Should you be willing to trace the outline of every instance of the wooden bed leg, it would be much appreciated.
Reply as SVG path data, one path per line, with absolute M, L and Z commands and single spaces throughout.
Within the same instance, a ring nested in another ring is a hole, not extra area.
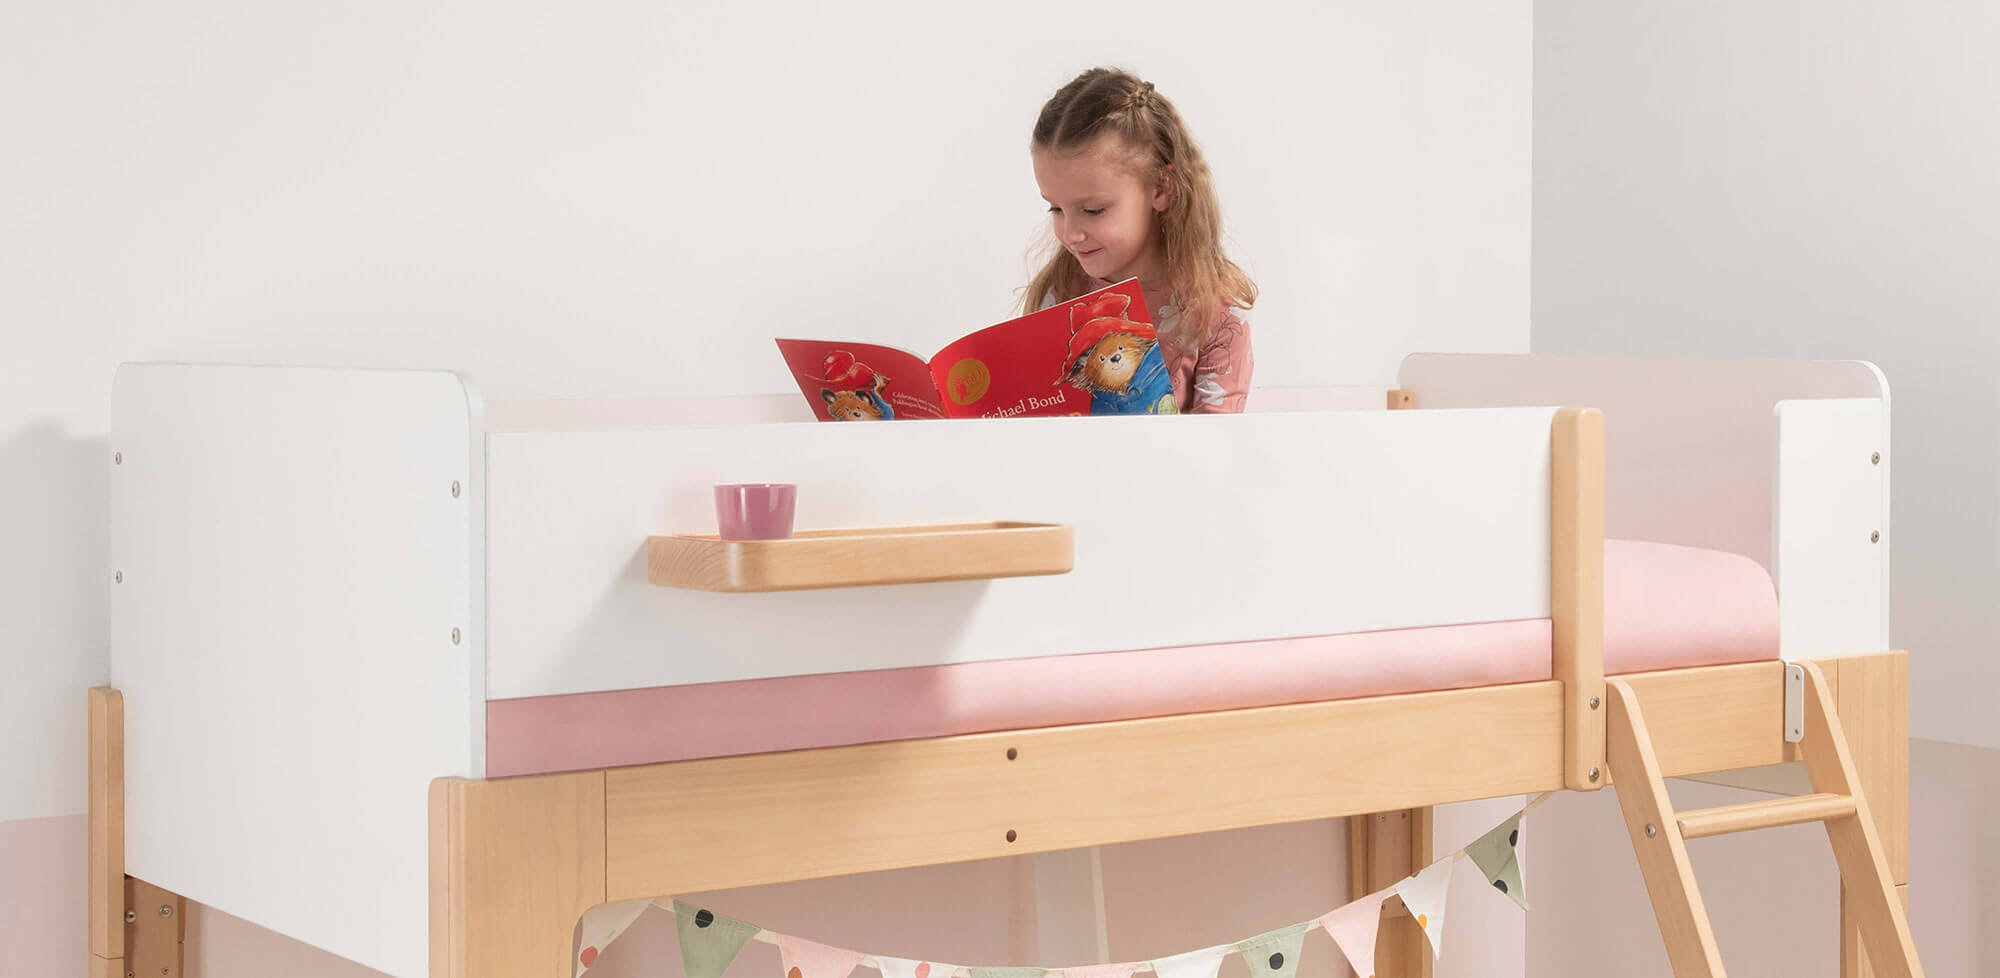
M 1909 798 L 1908 655 L 1900 652 L 1816 661 L 1834 685 L 1838 714 L 1848 739 L 1851 755 L 1889 864 L 1890 874 L 1907 911 L 1909 872 Z M 1853 899 L 1844 886 L 1842 894 L 1840 973 L 1843 978 L 1874 978 L 1861 941 Z
M 124 978 L 125 926 L 123 755 L 123 717 L 121 692 L 108 687 L 92 687 L 88 692 L 89 727 L 87 932 L 88 974 L 91 978 Z
M 122 693 L 110 687 L 93 687 L 88 691 L 89 725 L 87 933 L 89 978 L 124 978 L 137 975 L 183 978 L 186 901 L 179 895 L 125 875 L 124 822 L 124 734 Z
M 431 978 L 570 978 L 574 975 L 573 946 L 575 926 L 585 911 L 606 901 L 605 774 L 593 772 L 484 781 L 444 778 L 432 782 L 430 793 Z
M 1432 808 L 1424 808 L 1353 816 L 1349 820 L 1350 900 L 1384 888 L 1426 867 L 1432 860 Z M 1431 978 L 1434 962 L 1426 937 L 1407 912 L 1387 911 L 1377 939 L 1376 978 Z

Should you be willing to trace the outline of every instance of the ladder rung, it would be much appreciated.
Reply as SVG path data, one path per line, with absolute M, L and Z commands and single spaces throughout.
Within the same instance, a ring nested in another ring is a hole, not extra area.
M 1683 812 L 1676 815 L 1684 840 L 1743 831 L 1827 820 L 1856 814 L 1856 803 L 1853 796 L 1821 793 Z

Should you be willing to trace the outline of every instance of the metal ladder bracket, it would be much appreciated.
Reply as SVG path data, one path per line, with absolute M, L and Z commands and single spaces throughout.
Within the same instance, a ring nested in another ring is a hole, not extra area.
M 1802 666 L 1795 663 L 1785 663 L 1784 708 L 1785 742 L 1795 744 L 1800 743 L 1804 740 L 1805 722 L 1805 674 Z

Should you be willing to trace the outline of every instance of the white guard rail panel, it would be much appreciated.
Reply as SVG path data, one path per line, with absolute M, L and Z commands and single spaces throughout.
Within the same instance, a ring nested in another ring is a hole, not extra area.
M 496 699 L 1007 658 L 1163 647 L 1548 616 L 1550 407 L 1453 412 L 1360 411 L 1163 418 L 1084 418 L 854 424 L 811 423 L 492 433 L 488 439 L 489 697 Z M 1017 520 L 1075 525 L 1075 570 L 1060 576 L 758 594 L 720 594 L 650 586 L 645 573 L 647 535 L 713 532 L 712 484 L 748 481 L 796 482 L 799 529 Z

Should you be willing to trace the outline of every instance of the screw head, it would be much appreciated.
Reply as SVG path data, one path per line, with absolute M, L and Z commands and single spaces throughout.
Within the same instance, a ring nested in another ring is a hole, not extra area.
M 123 579 L 122 571 L 116 571 L 114 574 L 114 583 L 122 583 Z
M 1017 759 L 1018 753 L 1017 748 L 1009 747 L 1006 752 L 1006 758 L 1011 761 Z
M 158 915 L 162 918 L 170 918 L 173 913 L 172 905 L 161 905 L 158 911 Z
M 122 452 L 114 452 L 114 464 L 122 464 Z
M 1005 840 L 1011 843 L 1017 840 L 1016 830 L 1009 829 L 1006 833 Z
M 1871 543 L 1879 543 L 1880 535 L 1879 531 L 1871 531 L 1870 537 Z
M 1645 827 L 1644 830 L 1645 835 L 1649 838 L 1655 837 L 1657 834 L 1657 826 L 1649 822 Z
M 1871 453 L 1871 464 L 1880 464 L 1881 456 L 1879 452 Z
M 459 498 L 461 494 L 461 485 L 459 481 L 454 480 L 450 486 L 450 490 L 452 498 Z
M 1600 780 L 1600 770 L 1595 767 L 1588 770 L 1588 777 L 1590 781 L 1594 783 Z
M 454 627 L 451 631 L 451 638 L 452 644 L 457 645 L 461 643 L 462 635 L 460 628 Z
M 136 911 L 131 909 L 127 909 L 124 914 L 124 918 L 127 923 L 131 923 L 136 921 L 137 917 Z
M 1590 709 L 1595 710 L 1600 708 L 1601 701 L 1599 697 L 1594 696 L 1589 699 L 1588 704 Z

